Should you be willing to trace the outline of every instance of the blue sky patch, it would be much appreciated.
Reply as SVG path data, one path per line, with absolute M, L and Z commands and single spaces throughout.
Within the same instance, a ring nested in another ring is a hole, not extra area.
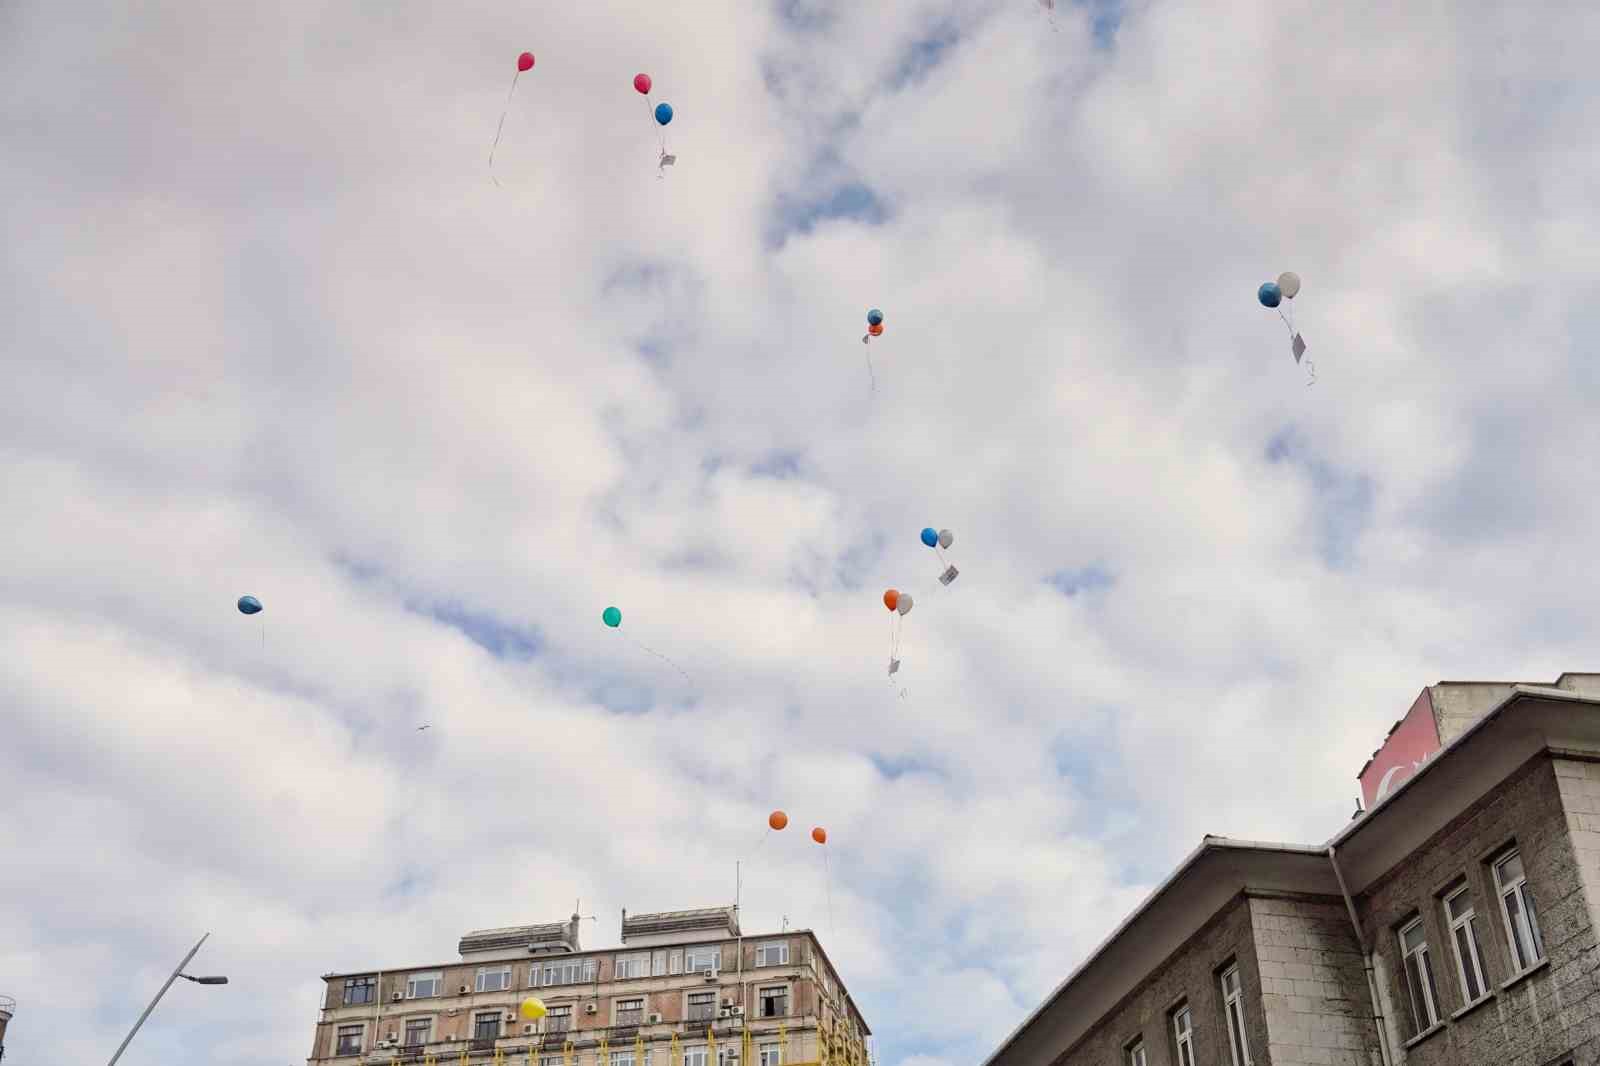
M 544 643 L 537 629 L 522 629 L 502 623 L 490 616 L 469 611 L 460 606 L 451 604 L 432 607 L 420 612 L 459 631 L 474 643 L 499 659 L 529 659 L 537 655 Z
M 1068 597 L 1074 597 L 1084 593 L 1090 593 L 1110 588 L 1115 582 L 1115 578 L 1109 571 L 1098 565 L 1091 565 L 1077 570 L 1064 570 L 1045 578 L 1046 582 Z

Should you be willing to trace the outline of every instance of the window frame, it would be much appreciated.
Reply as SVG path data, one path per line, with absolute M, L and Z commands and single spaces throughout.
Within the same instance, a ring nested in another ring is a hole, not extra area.
M 1410 1035 L 1415 1037 L 1437 1026 L 1441 1021 L 1437 994 L 1436 981 L 1431 964 L 1431 952 L 1427 938 L 1427 931 L 1421 914 L 1417 914 L 1398 928 L 1396 933 L 1401 959 L 1400 971 L 1407 993 L 1407 999 L 1411 1006 L 1411 1014 L 1415 1029 Z M 1414 930 L 1420 930 L 1421 938 L 1417 948 L 1407 949 L 1406 937 Z M 1420 987 L 1427 1012 L 1425 1016 L 1419 1011 L 1416 996 Z M 1418 958 L 1416 978 L 1414 983 L 1411 969 L 1413 957 Z
M 366 1023 L 346 1023 L 338 1025 L 335 1031 L 334 1056 L 347 1056 L 358 1055 L 362 1053 L 366 1029 Z M 353 1031 L 356 1046 L 352 1049 L 348 1049 L 344 1045 L 345 1038 Z
M 790 965 L 790 946 L 788 940 L 778 940 L 758 943 L 756 951 L 756 967 L 762 967 L 785 966 Z M 763 961 L 769 949 L 776 949 L 780 956 L 778 961 Z
M 508 965 L 497 967 L 479 967 L 476 972 L 474 986 L 475 994 L 480 994 L 506 991 L 512 989 L 512 967 Z M 485 988 L 485 977 L 497 973 L 503 975 L 503 979 L 499 987 L 493 989 Z
M 425 1045 L 431 1041 L 435 1019 L 431 1016 L 423 1018 L 405 1018 L 402 1030 L 402 1047 L 419 1047 Z M 419 1026 L 423 1039 L 415 1043 L 409 1041 L 414 1028 Z
M 1254 1066 L 1248 1043 L 1247 1028 L 1245 1022 L 1242 976 L 1238 962 L 1234 961 L 1226 965 L 1219 974 L 1219 982 L 1222 993 L 1222 1003 L 1232 1066 Z M 1229 992 L 1229 977 L 1233 980 L 1234 990 Z
M 685 1045 L 682 1049 L 681 1066 L 707 1066 L 708 1058 L 708 1046 L 704 1043 Z M 697 1056 L 698 1062 L 691 1062 L 691 1056 Z
M 792 989 L 788 983 L 757 984 L 757 1018 L 782 1018 L 791 1017 L 790 1009 L 792 1002 Z M 767 998 L 766 993 L 775 990 L 781 990 L 784 1012 L 780 1014 L 763 1014 L 764 1002 Z
M 781 1042 L 771 1042 L 758 1045 L 757 1060 L 757 1066 L 784 1066 L 784 1049 Z M 769 1055 L 774 1057 L 769 1059 Z
M 701 1021 L 712 1022 L 716 1021 L 719 1002 L 719 990 L 685 989 L 684 994 L 682 1019 L 685 1023 Z M 693 1002 L 694 997 L 705 997 L 710 996 L 711 1013 L 705 1017 L 691 1017 L 691 1011 L 696 1006 L 703 1006 L 703 1003 L 697 1004 Z
M 720 975 L 721 969 L 721 944 L 711 944 L 707 945 L 686 945 L 683 952 L 683 973 L 688 974 L 698 974 L 704 971 L 701 966 L 692 966 L 690 962 L 691 956 L 709 955 L 711 960 L 710 972 L 714 976 Z
M 652 976 L 652 952 L 648 951 L 640 952 L 622 952 L 616 953 L 613 959 L 613 980 L 636 980 Z M 633 963 L 643 963 L 638 973 L 624 973 L 625 968 L 631 970 Z
M 474 1041 L 488 1039 L 498 1040 L 504 1037 L 505 1013 L 504 1009 L 493 1009 L 491 1010 L 475 1010 L 472 1015 L 472 1035 L 469 1039 Z M 496 1031 L 492 1037 L 486 1037 L 479 1034 L 481 1023 L 487 1019 L 492 1019 Z
M 1124 1047 L 1124 1061 L 1127 1066 L 1148 1066 L 1148 1053 L 1143 1038 L 1138 1037 Z
M 642 994 L 623 997 L 612 997 L 612 1026 L 636 1025 L 643 1026 L 645 1021 L 647 997 Z M 639 1021 L 631 1023 L 622 1023 L 620 1019 L 625 1009 L 624 1004 L 637 1003 L 636 1011 L 639 1016 Z
M 1183 1002 L 1169 1012 L 1173 1037 L 1175 1062 L 1176 1066 L 1195 1066 L 1193 1013 L 1191 1008 L 1187 1002 Z M 1180 1018 L 1184 1023 L 1181 1029 L 1179 1025 Z
M 1462 993 L 1464 1006 L 1471 1005 L 1489 996 L 1490 992 L 1476 925 L 1476 907 L 1468 884 L 1464 881 L 1442 897 L 1443 913 L 1448 930 Z M 1470 961 L 1479 991 L 1476 996 L 1472 996 L 1467 971 L 1468 959 L 1463 958 L 1461 947 L 1463 929 L 1470 956 Z M 1465 914 L 1453 914 L 1452 902 L 1464 899 Z
M 348 978 L 344 980 L 342 999 L 342 1006 L 365 1005 L 375 1002 L 377 998 L 377 980 L 376 976 L 367 976 Z M 368 993 L 365 999 L 352 999 L 352 991 L 361 990 Z
M 1491 862 L 1491 870 L 1495 884 L 1511 961 L 1517 975 L 1530 971 L 1547 957 L 1538 923 L 1536 908 L 1528 883 L 1526 864 L 1519 847 L 1514 845 L 1501 851 Z M 1517 898 L 1520 918 L 1530 936 L 1530 942 L 1525 946 L 1532 950 L 1532 957 L 1523 962 L 1524 946 L 1518 938 L 1515 922 L 1511 915 L 1507 900 L 1514 894 Z M 1509 885 L 1502 879 L 1501 868 L 1513 859 L 1518 859 L 1523 870 Z
M 404 1000 L 442 997 L 444 990 L 443 970 L 422 972 L 407 975 Z M 426 980 L 433 983 L 433 991 L 427 995 L 418 994 L 415 990 L 417 982 Z
M 543 987 L 565 986 L 592 983 L 598 979 L 598 961 L 593 957 L 558 956 L 546 959 L 541 966 L 541 983 Z M 576 973 L 575 979 L 568 980 L 563 976 L 569 969 Z M 557 974 L 556 979 L 552 980 L 551 976 L 552 970 Z

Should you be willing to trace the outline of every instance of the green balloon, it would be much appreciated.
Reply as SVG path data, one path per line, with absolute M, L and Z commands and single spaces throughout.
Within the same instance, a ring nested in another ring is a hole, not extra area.
M 602 616 L 604 623 L 609 627 L 615 628 L 620 626 L 621 618 L 621 611 L 617 608 L 612 606 L 606 608 Z

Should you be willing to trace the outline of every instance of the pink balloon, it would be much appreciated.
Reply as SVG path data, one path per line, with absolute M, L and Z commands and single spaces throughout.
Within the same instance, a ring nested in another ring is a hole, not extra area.
M 525 72 L 533 67 L 535 62 L 533 54 L 529 52 L 525 52 L 520 55 L 517 65 L 519 72 Z
M 633 82 L 635 89 L 641 94 L 649 95 L 652 85 L 652 81 L 649 75 L 642 73 L 636 75 Z

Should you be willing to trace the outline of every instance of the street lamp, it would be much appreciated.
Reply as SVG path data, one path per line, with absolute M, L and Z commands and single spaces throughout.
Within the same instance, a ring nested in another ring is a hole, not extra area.
M 198 984 L 217 985 L 226 984 L 228 980 L 225 976 L 192 977 L 181 972 L 194 956 L 209 936 L 209 932 L 203 936 L 183 959 L 140 1017 L 133 1028 L 114 1054 L 108 1066 L 114 1066 L 138 1030 L 170 986 L 179 976 Z

